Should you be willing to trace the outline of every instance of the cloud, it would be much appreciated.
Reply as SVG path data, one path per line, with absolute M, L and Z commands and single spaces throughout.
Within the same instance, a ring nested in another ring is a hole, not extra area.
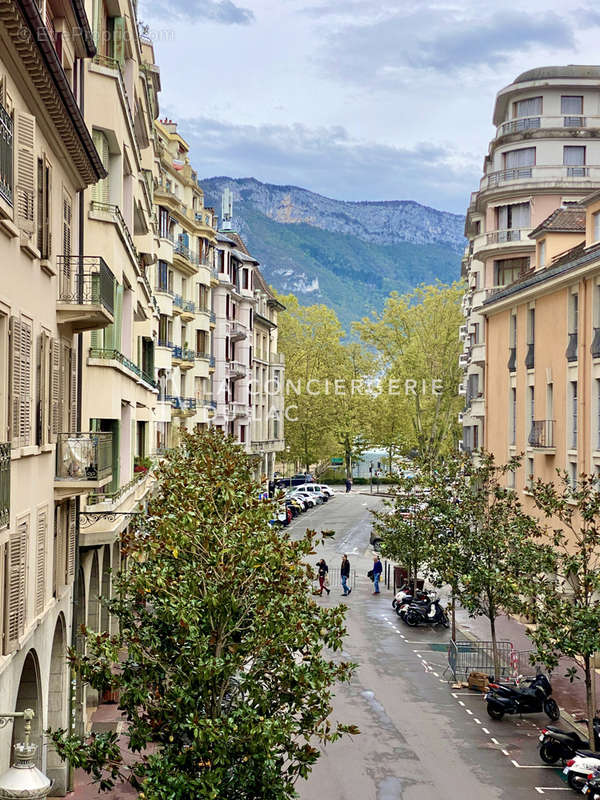
M 180 119 L 179 130 L 190 143 L 195 169 L 204 177 L 218 175 L 251 176 L 266 182 L 296 185 L 343 200 L 383 200 L 410 199 L 438 208 L 463 213 L 470 190 L 478 178 L 478 164 L 468 156 L 439 145 L 423 142 L 408 148 L 355 139 L 341 126 L 311 128 L 304 125 L 239 125 L 208 118 Z
M 255 21 L 253 10 L 236 5 L 230 0 L 159 0 L 151 5 L 146 6 L 146 13 L 148 18 L 163 19 L 171 19 L 175 18 L 197 22 L 208 21 L 226 25 L 249 25 Z
M 555 50 L 575 49 L 574 29 L 570 21 L 551 10 L 542 14 L 510 9 L 485 15 L 480 11 L 474 14 L 472 8 L 436 8 L 431 1 L 422 5 L 416 11 L 388 10 L 383 18 L 363 18 L 331 27 L 325 35 L 326 40 L 321 61 L 328 74 L 332 74 L 345 83 L 390 83 L 407 82 L 418 72 L 447 75 L 497 66 L 509 61 L 515 54 L 520 55 L 537 47 Z

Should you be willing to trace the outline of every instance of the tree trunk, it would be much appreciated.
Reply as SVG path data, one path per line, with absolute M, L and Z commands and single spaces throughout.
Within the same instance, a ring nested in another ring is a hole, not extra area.
M 588 736 L 590 743 L 590 748 L 594 751 L 594 732 L 593 721 L 596 713 L 595 702 L 595 687 L 593 684 L 595 677 L 595 672 L 592 666 L 590 654 L 584 656 L 585 685 L 586 691 L 586 702 L 588 725 Z
M 495 621 L 495 614 L 490 611 L 490 625 L 494 671 L 494 679 L 497 680 L 500 678 L 500 665 L 496 634 Z

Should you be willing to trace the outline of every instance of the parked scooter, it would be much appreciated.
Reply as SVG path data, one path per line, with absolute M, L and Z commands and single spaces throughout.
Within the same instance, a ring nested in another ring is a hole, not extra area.
M 576 791 L 581 792 L 584 786 L 588 781 L 588 776 L 595 771 L 600 770 L 600 753 L 596 753 L 591 751 L 580 750 L 575 754 L 574 758 L 567 760 L 562 773 L 566 775 L 569 786 Z
M 406 613 L 411 606 L 415 604 L 421 605 L 429 607 L 431 601 L 429 592 L 425 590 L 418 590 L 414 596 L 410 593 L 405 594 L 403 598 L 396 606 L 396 614 L 404 621 L 406 621 Z
M 488 692 L 485 696 L 488 714 L 492 719 L 499 720 L 506 714 L 538 713 L 544 711 L 551 720 L 556 722 L 560 717 L 560 712 L 556 701 L 551 697 L 552 688 L 547 676 L 540 674 L 529 681 L 529 686 L 521 687 L 505 684 L 490 683 Z
M 581 793 L 590 800 L 600 800 L 600 770 L 594 770 L 588 774 L 586 781 L 581 789 Z
M 566 731 L 556 727 L 548 726 L 542 730 L 539 740 L 540 757 L 547 764 L 553 764 L 560 760 L 565 761 L 574 757 L 578 750 L 590 750 L 590 742 L 582 737 L 575 731 Z M 594 734 L 594 742 L 593 747 L 595 751 L 600 751 L 600 717 L 595 717 L 593 722 Z
M 442 625 L 447 629 L 450 623 L 446 611 L 441 605 L 438 598 L 431 600 L 428 598 L 424 601 L 414 601 L 407 610 L 404 619 L 407 625 L 414 627 L 424 624 L 435 625 Z

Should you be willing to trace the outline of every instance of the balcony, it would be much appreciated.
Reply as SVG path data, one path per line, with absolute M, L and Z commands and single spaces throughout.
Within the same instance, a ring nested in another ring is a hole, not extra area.
M 285 355 L 282 353 L 270 353 L 270 359 L 269 363 L 273 366 L 285 366 Z
M 507 366 L 510 373 L 516 372 L 516 347 L 509 347 L 509 358 Z
M 59 283 L 57 303 L 57 322 L 62 325 L 71 325 L 73 332 L 104 329 L 114 321 L 114 295 L 115 277 L 101 256 L 67 256 L 61 255 L 56 258 L 59 272 Z
M 510 189 L 515 188 L 515 184 L 534 185 L 541 188 L 546 187 L 580 189 L 584 190 L 597 185 L 600 181 L 600 166 L 594 165 L 569 166 L 561 165 L 533 165 L 495 171 L 488 174 L 481 179 L 480 191 L 496 190 L 505 186 Z
M 214 355 L 211 355 L 210 357 L 209 368 L 213 370 L 215 369 L 216 365 L 216 360 Z
M 525 364 L 526 369 L 531 370 L 529 369 L 534 369 L 535 365 L 535 347 L 534 343 L 528 343 L 527 347 L 527 351 L 524 364 Z
M 56 449 L 56 466 L 54 488 L 65 491 L 96 489 L 103 487 L 112 480 L 112 434 L 103 432 L 72 432 L 58 434 Z
M 109 362 L 115 362 L 123 367 L 125 371 L 131 373 L 131 377 L 137 378 L 139 383 L 147 384 L 149 388 L 155 389 L 157 385 L 154 376 L 140 368 L 122 353 L 118 350 L 114 349 L 98 348 L 90 348 L 89 353 L 89 358 Z M 106 364 L 106 366 L 114 366 L 111 364 Z M 100 366 L 96 364 L 92 366 Z
M 534 246 L 534 242 L 528 238 L 532 228 L 512 228 L 510 229 L 499 229 L 485 234 L 485 241 L 483 247 L 487 247 L 500 244 L 515 243 L 522 243 L 527 246 Z M 480 246 L 477 250 L 484 249 Z
M 229 324 L 229 337 L 232 342 L 243 340 L 247 337 L 247 328 L 241 323 L 236 321 Z
M 565 354 L 567 362 L 574 362 L 578 360 L 578 335 L 575 331 L 575 333 L 568 333 L 568 345 Z
M 498 126 L 496 133 L 497 138 L 504 136 L 542 128 L 595 128 L 600 127 L 600 117 L 596 116 L 565 115 L 555 116 L 543 116 L 526 117 L 514 119 L 506 122 Z
M 541 450 L 546 452 L 555 450 L 554 430 L 555 424 L 555 420 L 533 420 L 528 441 L 529 446 L 536 450 Z
M 155 292 L 168 295 L 168 296 L 173 297 L 174 297 L 174 293 L 172 289 L 167 287 L 167 286 L 159 284 L 155 287 Z
M 7 527 L 10 521 L 10 480 L 11 458 L 11 451 L 10 442 L 5 443 L 0 443 L 0 528 Z
M 231 401 L 230 406 L 234 417 L 248 416 L 249 412 L 248 406 L 246 402 L 240 401 Z
M 195 356 L 196 360 L 202 360 L 210 362 L 211 358 L 210 354 L 200 351 L 196 351 Z
M 194 252 L 187 246 L 181 242 L 177 242 L 174 247 L 174 263 L 183 271 L 190 275 L 195 275 L 200 262 L 197 254 Z
M 166 395 L 166 399 L 171 403 L 174 415 L 185 416 L 192 416 L 195 414 L 197 407 L 197 401 L 195 397 L 192 398 Z
M 130 231 L 123 217 L 120 209 L 118 205 L 92 200 L 91 203 L 91 211 L 101 215 L 116 225 L 126 245 L 130 250 L 134 261 L 137 265 L 139 262 L 139 257 Z
M 196 304 L 191 300 L 183 300 L 180 313 L 182 321 L 188 322 L 193 320 L 196 312 Z
M 485 342 L 481 342 L 474 344 L 471 348 L 471 363 L 479 365 L 485 364 L 486 356 L 486 347 Z
M 246 365 L 240 362 L 236 361 L 227 362 L 227 376 L 233 380 L 239 379 L 247 376 L 247 369 Z
M 172 346 L 172 358 L 174 366 L 178 366 L 182 369 L 191 369 L 195 358 L 195 352 L 186 348 L 179 346 Z
M 182 311 L 183 305 L 183 297 L 179 294 L 173 294 L 173 315 L 180 315 Z
M 211 325 L 215 325 L 216 323 L 216 315 L 214 311 L 211 311 L 210 313 L 209 320 Z

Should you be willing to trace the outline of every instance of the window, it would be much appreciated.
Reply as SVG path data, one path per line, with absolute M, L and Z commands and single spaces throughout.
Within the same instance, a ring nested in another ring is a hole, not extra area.
M 108 140 L 104 132 L 93 128 L 92 134 L 93 142 L 102 163 L 107 172 L 109 171 L 109 160 L 110 160 Z M 100 180 L 92 186 L 92 201 L 100 203 L 110 203 L 110 193 L 109 176 L 106 177 Z
M 523 148 L 516 150 L 509 151 L 504 154 L 504 163 L 505 169 L 514 169 L 531 167 L 535 165 L 536 159 L 536 147 L 531 148 Z
M 542 114 L 543 98 L 539 96 L 516 101 L 513 105 L 513 117 L 517 118 L 522 117 L 540 115 Z
M 578 293 L 571 293 L 569 296 L 568 319 L 568 340 L 567 344 L 566 357 L 569 362 L 577 361 L 578 357 Z
M 510 444 L 515 446 L 516 442 L 516 424 L 517 402 L 517 395 L 516 388 L 512 387 L 510 391 Z
M 495 281 L 495 286 L 505 286 L 510 284 L 517 280 L 520 276 L 529 270 L 530 260 L 528 257 L 523 257 L 519 258 L 502 259 L 494 261 Z
M 169 239 L 169 229 L 170 219 L 168 211 L 164 208 L 159 206 L 159 215 L 158 219 L 159 223 L 159 234 L 160 238 Z
M 577 381 L 571 381 L 570 386 L 571 423 L 570 440 L 569 449 L 577 449 L 578 421 L 578 386 Z
M 539 242 L 539 267 L 541 268 L 545 267 L 546 263 L 546 240 L 544 239 Z
M 0 198 L 11 206 L 13 203 L 13 123 L 12 118 L 0 101 Z
M 246 441 L 246 427 L 245 425 L 241 425 L 239 431 L 240 435 L 239 439 L 242 444 Z
M 496 210 L 496 215 L 497 229 L 500 230 L 530 228 L 530 202 L 499 206 Z
M 586 175 L 586 170 L 585 166 L 586 160 L 586 150 L 585 146 L 563 146 L 563 163 L 567 168 L 567 177 L 581 177 Z
M 17 521 L 15 532 L 10 534 L 8 545 L 7 572 L 5 577 L 6 589 L 6 626 L 4 638 L 4 654 L 10 653 L 18 647 L 20 638 L 24 633 L 26 617 L 27 566 L 28 562 L 27 556 L 29 532 L 29 517 Z
M 561 114 L 566 115 L 583 115 L 583 96 L 561 96 Z
M 157 288 L 161 291 L 168 291 L 168 266 L 167 262 L 163 261 L 158 261 L 158 284 Z
M 21 231 L 31 237 L 34 231 L 34 202 L 35 160 L 34 152 L 35 144 L 35 118 L 24 112 L 16 111 L 16 143 L 17 147 L 16 160 L 16 178 L 15 182 L 16 192 L 16 217 L 17 224 Z
M 527 488 L 532 488 L 534 481 L 534 458 L 527 458 Z
M 168 346 L 169 335 L 168 334 L 168 327 L 169 319 L 167 315 L 161 314 L 159 318 L 159 335 L 158 342 L 159 346 Z
M 594 242 L 600 241 L 600 211 L 592 214 L 593 228 L 593 232 Z
M 11 444 L 13 448 L 25 447 L 31 444 L 31 390 L 32 322 L 23 317 L 19 318 L 12 316 L 10 323 L 10 387 L 9 391 Z
M 546 419 L 552 421 L 554 416 L 553 405 L 553 384 L 548 382 L 546 389 Z
M 246 268 L 242 270 L 242 288 L 247 290 L 249 287 L 249 274 L 248 276 L 249 270 Z
M 569 477 L 571 486 L 574 490 L 577 485 L 577 462 L 569 462 Z
M 40 252 L 41 258 L 46 259 L 50 257 L 50 178 L 51 168 L 45 158 L 37 158 L 37 248 Z
M 62 238 L 63 254 L 68 257 L 71 257 L 72 247 L 72 198 L 65 192 L 63 192 L 63 205 L 62 210 L 63 214 L 62 225 Z
M 535 390 L 534 386 L 528 386 L 528 429 L 531 430 L 532 424 L 535 418 Z

